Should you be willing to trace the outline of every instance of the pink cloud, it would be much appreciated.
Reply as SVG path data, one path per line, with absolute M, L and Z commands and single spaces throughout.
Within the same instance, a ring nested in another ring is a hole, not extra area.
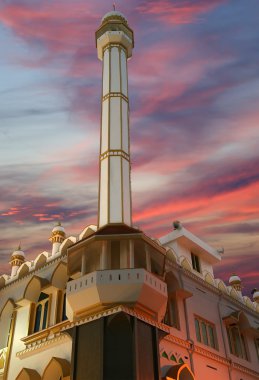
M 200 16 L 205 13 L 209 12 L 226 1 L 222 0 L 198 0 L 194 1 L 184 0 L 173 1 L 167 0 L 158 1 L 150 0 L 141 5 L 138 7 L 138 11 L 145 14 L 149 14 L 157 17 L 161 22 L 165 22 L 171 24 L 185 24 L 192 23 L 199 20 Z

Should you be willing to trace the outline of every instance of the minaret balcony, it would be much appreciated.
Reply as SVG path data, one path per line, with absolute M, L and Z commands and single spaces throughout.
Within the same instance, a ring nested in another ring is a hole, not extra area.
M 84 315 L 88 315 L 116 305 L 126 305 L 135 309 L 158 321 L 161 321 L 165 313 L 167 301 L 167 285 L 157 276 L 143 269 L 139 269 L 127 269 L 105 270 L 99 270 L 85 275 L 74 280 L 68 282 L 67 287 L 67 315 L 70 320 L 76 320 Z

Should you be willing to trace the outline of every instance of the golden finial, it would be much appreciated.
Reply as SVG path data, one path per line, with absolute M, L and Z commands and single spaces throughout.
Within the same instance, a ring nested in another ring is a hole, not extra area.
M 116 5 L 114 1 L 113 6 L 113 10 L 116 11 Z

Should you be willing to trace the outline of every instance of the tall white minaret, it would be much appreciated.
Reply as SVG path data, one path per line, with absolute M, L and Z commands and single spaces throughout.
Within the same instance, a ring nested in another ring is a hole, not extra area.
M 96 41 L 98 58 L 103 61 L 102 109 L 100 151 L 99 199 L 98 212 L 98 226 L 101 227 L 107 224 L 116 223 L 124 223 L 128 225 L 132 225 L 131 200 L 130 160 L 129 125 L 128 77 L 127 70 L 127 59 L 131 57 L 134 43 L 133 31 L 129 28 L 128 23 L 124 15 L 115 10 L 108 13 L 103 17 L 101 25 L 96 34 Z

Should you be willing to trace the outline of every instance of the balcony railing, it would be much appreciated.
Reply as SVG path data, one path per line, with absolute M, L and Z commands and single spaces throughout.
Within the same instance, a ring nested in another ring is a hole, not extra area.
M 118 270 L 106 270 L 96 271 L 79 278 L 75 280 L 71 281 L 67 284 L 67 293 L 74 293 L 83 289 L 91 287 L 97 284 L 101 285 L 118 284 L 130 284 L 143 283 L 148 285 L 158 292 L 167 295 L 167 291 L 166 284 L 157 277 L 144 269 L 120 269 Z

